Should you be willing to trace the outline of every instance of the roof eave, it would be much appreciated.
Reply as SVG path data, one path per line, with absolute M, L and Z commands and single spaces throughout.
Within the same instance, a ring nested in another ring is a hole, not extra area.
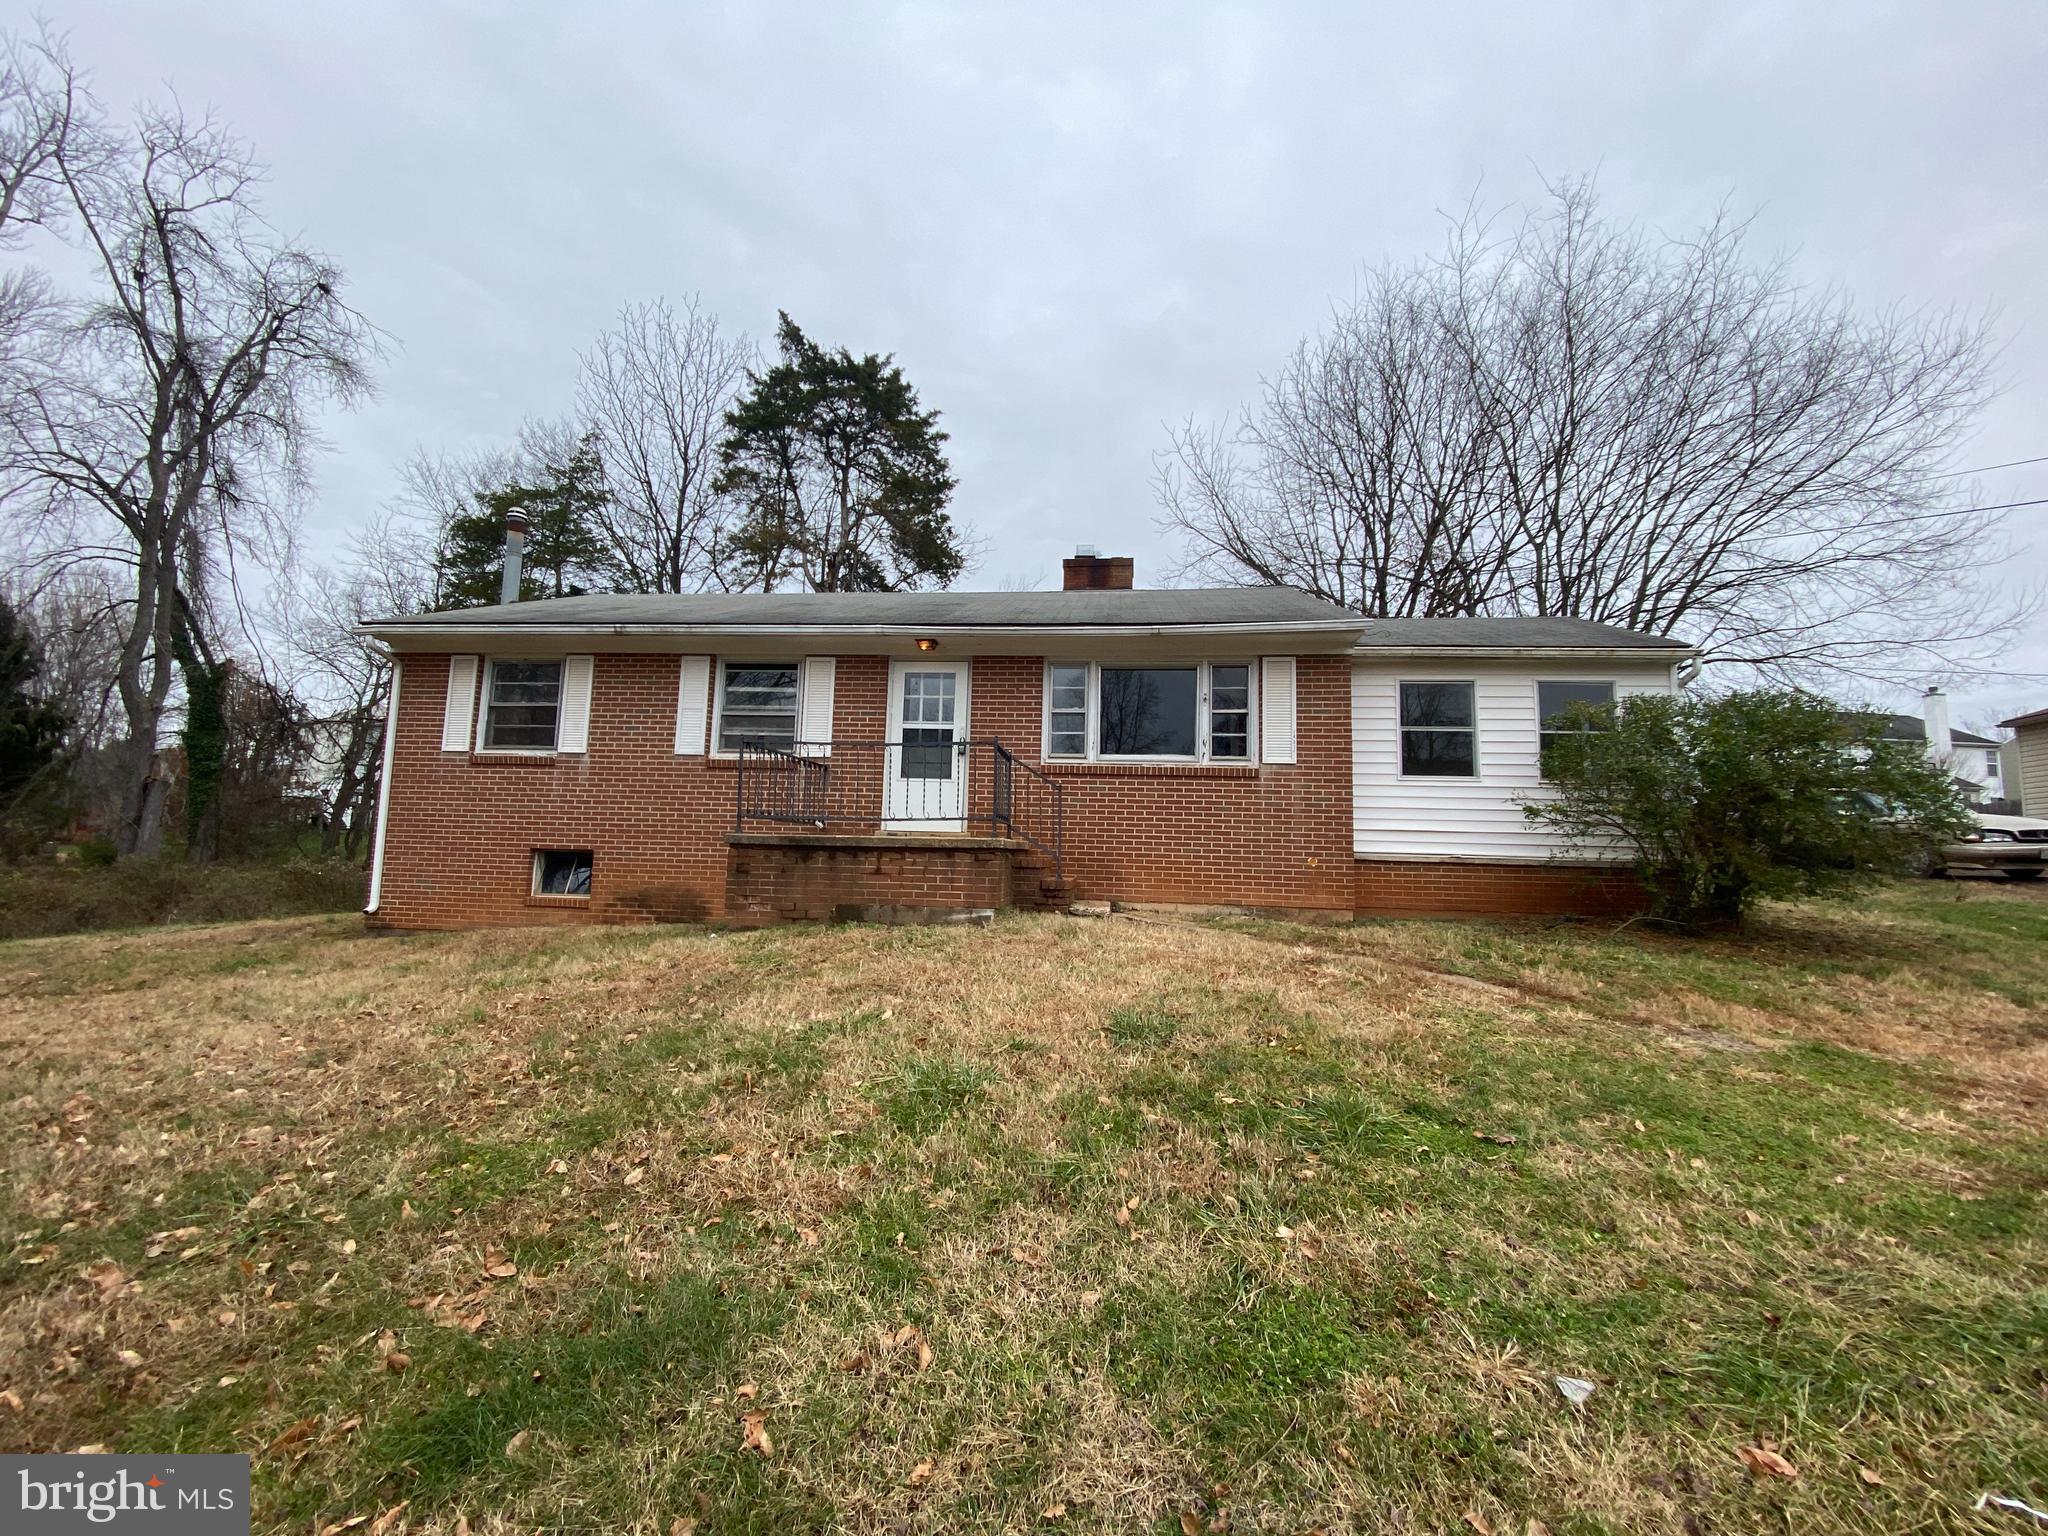
M 555 624 L 512 622 L 458 624 L 380 619 L 357 625 L 357 632 L 383 641 L 431 637 L 474 638 L 524 636 L 768 638 L 782 636 L 833 638 L 911 638 L 936 635 L 1018 637 L 1092 635 L 1139 637 L 1214 634 L 1236 635 L 1267 634 L 1358 635 L 1365 624 L 1324 620 L 1299 621 L 1165 622 L 1146 624 L 1053 624 L 967 625 L 941 623 L 897 624 Z
M 1699 656 L 1698 648 L 1689 646 L 1555 645 L 1533 646 L 1496 646 L 1356 645 L 1352 650 L 1356 658 L 1429 659 L 1651 659 L 1675 662 Z

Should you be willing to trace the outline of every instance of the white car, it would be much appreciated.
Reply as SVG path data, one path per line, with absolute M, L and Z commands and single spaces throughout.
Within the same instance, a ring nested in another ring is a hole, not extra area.
M 1939 874 L 1950 874 L 1960 871 L 1996 872 L 2011 880 L 2033 881 L 2048 873 L 2048 819 L 1975 813 L 1976 829 L 1944 849 Z

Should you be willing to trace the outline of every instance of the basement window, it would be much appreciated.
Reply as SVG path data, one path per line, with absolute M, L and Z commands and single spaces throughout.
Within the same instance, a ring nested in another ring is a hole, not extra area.
M 532 894 L 539 896 L 589 897 L 593 865 L 592 850 L 538 850 L 534 856 Z

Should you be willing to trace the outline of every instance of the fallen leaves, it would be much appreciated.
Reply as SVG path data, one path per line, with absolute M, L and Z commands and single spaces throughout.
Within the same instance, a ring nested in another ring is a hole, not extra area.
M 303 1418 L 294 1422 L 269 1443 L 268 1454 L 275 1456 L 310 1439 L 319 1426 L 319 1420 L 316 1416 Z
M 485 1274 L 494 1279 L 508 1279 L 517 1275 L 518 1271 L 516 1264 L 496 1249 L 486 1251 L 483 1268 Z
M 1771 1441 L 1760 1440 L 1753 1444 L 1746 1444 L 1738 1448 L 1737 1454 L 1754 1478 L 1773 1476 L 1795 1481 L 1800 1475 L 1796 1468 L 1779 1452 Z
M 1863 1483 L 1870 1486 L 1885 1486 L 1885 1481 L 1882 1475 L 1874 1469 L 1867 1466 L 1858 1467 L 1858 1476 Z
M 908 1477 L 908 1485 L 913 1488 L 922 1487 L 934 1474 L 935 1464 L 932 1459 L 926 1458 L 919 1461 L 913 1468 Z
M 935 1355 L 921 1328 L 906 1323 L 894 1336 L 893 1343 L 897 1349 L 914 1348 L 918 1370 L 922 1371 L 929 1368 L 935 1359 Z
M 742 1450 L 756 1451 L 764 1460 L 772 1458 L 774 1449 L 773 1442 L 766 1428 L 766 1413 L 761 1411 L 751 1411 L 740 1415 L 742 1434 Z

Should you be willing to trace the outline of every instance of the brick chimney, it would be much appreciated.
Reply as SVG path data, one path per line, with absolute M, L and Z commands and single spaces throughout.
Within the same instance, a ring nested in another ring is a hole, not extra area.
M 1074 556 L 1063 560 L 1063 590 L 1131 590 L 1134 580 L 1134 560 L 1130 557 L 1102 557 L 1094 546 L 1080 546 Z

